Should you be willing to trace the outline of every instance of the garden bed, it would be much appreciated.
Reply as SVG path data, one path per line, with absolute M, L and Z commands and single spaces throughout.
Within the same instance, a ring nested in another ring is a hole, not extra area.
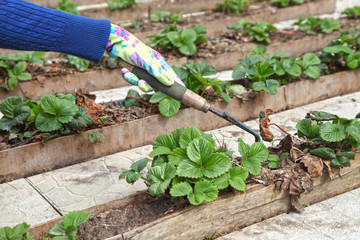
M 93 239 L 143 239 L 151 236 L 155 239 L 201 239 L 205 236 L 219 236 L 287 211 L 291 209 L 290 197 L 287 192 L 277 190 L 274 184 L 266 186 L 259 184 L 250 184 L 244 193 L 226 193 L 214 201 L 196 206 L 185 206 L 185 209 L 176 211 L 173 204 L 164 196 L 157 199 L 151 198 L 144 193 L 140 193 L 116 200 L 87 209 L 92 213 L 92 217 L 88 223 L 80 227 L 79 232 L 84 234 L 77 239 L 85 239 L 87 226 L 92 233 Z M 351 190 L 360 186 L 360 156 L 358 151 L 354 160 L 351 161 L 351 167 L 341 168 L 340 175 L 336 175 L 331 178 L 326 174 L 313 180 L 313 191 L 301 195 L 300 204 L 304 205 L 313 204 Z M 115 219 L 116 212 L 127 212 L 132 221 L 142 210 L 146 211 L 144 206 L 152 203 L 156 204 L 150 212 L 157 216 L 157 220 L 147 219 L 151 222 L 145 223 L 146 213 L 141 220 L 138 227 L 130 227 L 118 228 L 127 219 Z M 37 239 L 41 238 L 54 224 L 62 219 L 61 217 L 31 228 L 29 234 Z M 98 230 L 91 229 L 92 224 L 97 224 Z M 167 205 L 159 206 L 160 202 L 167 202 Z
M 174 118 L 166 118 L 159 115 L 155 115 L 129 122 L 92 130 L 77 134 L 57 138 L 44 143 L 38 142 L 6 150 L 0 151 L 0 183 L 66 166 L 118 152 L 152 143 L 157 136 L 163 133 L 169 133 L 179 127 L 197 126 L 203 132 L 229 125 L 227 121 L 209 113 L 206 114 L 193 109 L 187 108 L 182 110 Z M 291 83 L 278 89 L 278 94 L 270 95 L 264 92 L 255 93 L 254 97 L 245 102 L 234 97 L 232 103 L 218 102 L 214 103 L 213 107 L 221 111 L 225 111 L 241 121 L 256 118 L 261 110 L 271 108 L 276 112 L 322 100 L 327 98 L 355 92 L 360 90 L 359 82 L 360 70 L 353 70 L 324 76 L 317 80 L 304 80 Z M 102 131 L 106 143 L 91 143 L 88 138 L 89 132 Z M 152 128 L 147 126 L 158 126 Z
M 105 69 L 104 63 L 102 65 L 88 69 L 85 73 L 75 72 L 71 69 L 67 69 L 66 65 L 61 66 L 64 70 L 65 75 L 40 77 L 40 78 L 35 77 L 30 81 L 20 81 L 15 90 L 11 91 L 0 89 L 0 101 L 12 96 L 22 96 L 24 100 L 31 99 L 36 99 L 45 94 L 53 94 L 59 92 L 59 88 L 63 92 L 70 92 L 76 89 L 82 89 L 88 91 L 104 90 L 114 88 L 129 86 L 127 82 L 122 79 L 119 69 Z M 179 66 L 185 63 L 195 60 L 199 62 L 207 62 L 215 67 L 216 71 L 228 70 L 233 68 L 237 65 L 238 59 L 245 58 L 249 53 L 257 44 L 252 42 L 245 43 L 243 39 L 230 39 L 237 37 L 229 31 L 217 44 L 208 43 L 199 48 L 197 54 L 192 57 L 185 57 L 175 53 L 164 53 L 165 57 L 170 65 Z M 319 50 L 329 44 L 333 38 L 339 35 L 339 30 L 329 34 L 305 35 L 303 31 L 294 31 L 291 35 L 279 32 L 274 32 L 271 37 L 274 42 L 267 46 L 268 50 L 267 53 L 271 54 L 278 51 L 287 52 L 293 55 L 293 56 L 307 52 L 313 52 Z M 355 27 L 359 25 L 357 20 L 345 20 L 342 21 L 342 29 L 346 29 L 351 27 Z

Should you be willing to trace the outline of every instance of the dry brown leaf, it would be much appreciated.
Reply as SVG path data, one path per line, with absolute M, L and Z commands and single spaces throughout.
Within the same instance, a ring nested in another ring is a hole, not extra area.
M 291 179 L 292 173 L 291 169 L 278 169 L 280 170 L 276 170 L 274 176 L 275 189 L 279 190 L 283 190 L 285 191 L 289 190 L 290 183 Z
M 266 186 L 270 185 L 273 182 L 275 171 L 273 171 L 267 168 L 262 168 L 262 171 L 260 175 L 255 177 L 254 178 L 255 181 L 262 184 Z
M 268 123 L 270 122 L 269 115 L 270 115 L 274 112 L 273 111 L 272 109 L 266 109 L 265 112 L 261 112 L 260 115 L 260 131 L 262 138 L 266 141 L 272 141 L 273 139 L 273 135 L 270 130 L 269 127 Z
M 301 205 L 299 199 L 301 197 L 292 195 L 290 196 L 291 204 L 293 207 L 297 212 L 301 212 L 305 210 L 304 209 Z
M 332 179 L 337 176 L 340 176 L 340 168 L 335 168 L 331 167 L 330 162 L 332 161 L 328 160 L 323 160 L 323 163 L 329 175 L 330 179 Z
M 303 163 L 311 177 L 315 177 L 322 176 L 323 172 L 323 162 L 321 158 L 310 154 L 307 154 L 301 158 L 299 162 Z
M 294 160 L 292 161 L 297 162 L 301 160 L 305 155 L 306 154 L 299 149 L 295 147 L 292 147 L 290 151 L 290 157 Z
M 299 165 L 298 165 L 292 169 L 292 178 L 290 182 L 289 190 L 289 194 L 292 195 L 299 195 L 304 192 L 309 192 L 313 190 L 313 181 L 308 173 L 301 169 Z
M 88 110 L 88 115 L 89 115 L 93 118 L 94 122 L 94 124 L 100 124 L 99 119 L 103 112 L 104 107 L 100 104 L 95 103 L 96 96 L 95 95 L 88 92 L 84 92 L 80 89 L 73 92 L 73 95 L 74 97 L 75 95 L 77 104 L 78 104 Z

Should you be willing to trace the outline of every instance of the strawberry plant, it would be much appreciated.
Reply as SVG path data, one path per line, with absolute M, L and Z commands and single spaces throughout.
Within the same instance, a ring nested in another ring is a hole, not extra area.
M 271 43 L 270 35 L 270 31 L 273 31 L 277 29 L 272 25 L 264 21 L 261 21 L 254 23 L 245 19 L 242 20 L 240 20 L 237 24 L 233 25 L 230 25 L 226 28 L 231 29 L 238 30 L 242 30 L 257 41 L 258 42 L 264 42 Z
M 150 18 L 150 20 L 153 22 L 165 21 L 169 23 L 179 23 L 183 21 L 183 13 L 181 12 L 177 14 L 172 14 L 168 11 L 158 11 L 151 13 Z
M 216 145 L 211 135 L 203 133 L 193 126 L 185 129 L 177 129 L 169 135 L 165 134 L 161 134 L 155 139 L 150 157 L 153 157 L 152 165 L 144 179 L 151 185 L 149 190 L 151 195 L 156 196 L 169 192 L 172 197 L 186 197 L 192 205 L 197 205 L 205 201 L 207 202 L 212 201 L 218 196 L 218 190 L 227 188 L 230 186 L 239 191 L 244 191 L 246 186 L 245 181 L 248 176 L 248 171 L 244 168 L 231 163 L 231 156 L 233 152 L 227 152 L 222 149 L 216 149 Z M 131 169 L 124 172 L 118 178 L 125 179 L 129 183 L 133 183 L 142 176 L 141 172 L 147 164 L 147 160 L 143 159 L 131 165 Z
M 219 10 L 224 12 L 239 15 L 248 4 L 248 0 L 225 0 L 221 3 L 217 3 L 216 6 Z
M 113 1 L 108 1 L 107 3 L 111 11 L 112 10 L 123 9 L 131 7 L 132 5 L 136 5 L 136 4 L 135 0 L 111 0 Z
M 6 81 L 1 84 L 1 87 L 12 90 L 16 88 L 18 81 L 27 81 L 32 79 L 32 75 L 26 71 L 28 64 L 37 64 L 41 65 L 44 64 L 43 57 L 43 52 L 24 52 L 26 53 L 8 54 L 0 54 L 0 69 L 3 68 L 6 72 L 7 76 Z
M 80 130 L 87 126 L 91 126 L 94 122 L 92 117 L 88 115 L 86 109 L 75 104 L 75 97 L 70 94 L 66 95 L 58 95 L 58 97 L 51 95 L 43 95 L 39 102 L 28 101 L 24 102 L 21 97 L 9 97 L 0 103 L 0 112 L 4 115 L 0 120 L 0 130 L 11 131 L 11 133 L 16 134 L 18 139 L 22 137 L 30 137 L 36 133 L 43 133 L 44 137 L 49 139 L 57 136 L 69 134 L 73 129 Z
M 289 5 L 296 4 L 303 4 L 304 2 L 304 0 L 271 0 L 272 3 L 274 3 L 279 6 L 284 7 L 288 7 Z
M 80 13 L 77 7 L 77 3 L 76 5 L 74 2 L 66 0 L 60 0 L 62 1 L 58 2 L 57 6 L 55 7 L 57 10 L 61 10 L 68 13 L 76 15 L 80 15 Z
M 323 33 L 327 33 L 327 34 L 331 33 L 340 27 L 340 24 L 338 20 L 330 19 L 326 19 L 316 18 L 309 16 L 311 17 L 302 18 L 292 24 L 296 26 L 297 26 L 302 30 L 306 31 L 308 35 L 309 34 L 314 34 L 322 32 Z
M 354 154 L 350 152 L 342 152 L 345 150 L 350 150 L 353 148 L 360 149 L 360 123 L 359 119 L 346 119 L 330 113 L 319 111 L 315 111 L 308 114 L 307 118 L 300 121 L 296 126 L 298 131 L 297 134 L 300 137 L 306 137 L 313 144 L 304 146 L 305 151 L 309 151 L 314 155 L 318 156 L 331 161 L 331 165 L 335 167 L 346 166 L 350 159 L 354 157 Z
M 360 37 L 359 30 L 355 29 L 356 30 L 345 30 L 326 47 L 322 51 L 319 55 L 322 62 L 328 66 L 327 69 L 334 70 L 338 67 L 343 67 L 345 61 L 347 67 L 351 69 L 355 69 L 359 67 L 360 61 L 360 52 L 356 50 L 359 48 Z
M 203 25 L 198 25 L 192 28 L 186 29 L 181 29 L 175 23 L 166 26 L 163 31 L 159 34 L 155 34 L 147 36 L 155 39 L 148 43 L 153 47 L 159 46 L 167 50 L 170 50 L 174 48 L 178 49 L 181 54 L 189 56 L 195 55 L 197 51 L 197 45 L 202 43 L 207 42 L 206 35 L 206 27 L 202 26 Z
M 49 234 L 55 236 L 54 238 L 43 238 L 43 240 L 52 240 L 50 239 L 59 240 L 59 239 L 66 240 L 75 240 L 76 235 L 78 226 L 88 220 L 90 216 L 90 213 L 86 211 L 72 211 L 65 215 L 63 220 L 57 223 L 50 229 Z M 4 227 L 0 228 L 0 239 L 5 240 L 33 240 L 33 238 L 27 234 L 30 227 L 27 223 L 22 223 L 17 225 L 12 228 L 8 227 Z
M 87 70 L 89 66 L 90 62 L 90 61 L 83 59 L 79 57 L 74 56 L 67 54 L 65 54 L 65 55 L 67 59 L 69 64 L 75 66 L 75 67 L 78 71 L 83 72 Z
M 360 6 L 354 6 L 353 8 L 349 8 L 345 9 L 342 13 L 347 15 L 348 17 L 353 18 L 359 18 L 360 16 Z
M 266 47 L 262 45 L 258 45 L 249 53 L 255 55 L 239 60 L 237 65 L 234 69 L 232 77 L 235 79 L 244 79 L 245 83 L 255 91 L 264 91 L 270 94 L 276 94 L 277 90 L 282 84 L 286 84 L 301 76 L 306 76 L 313 79 L 318 79 L 321 75 L 321 71 L 319 67 L 321 62 L 320 58 L 315 53 L 308 53 L 300 57 L 290 57 L 290 53 L 281 52 L 277 52 L 271 55 L 266 55 Z

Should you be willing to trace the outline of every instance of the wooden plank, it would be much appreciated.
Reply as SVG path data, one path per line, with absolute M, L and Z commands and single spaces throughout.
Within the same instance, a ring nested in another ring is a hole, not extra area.
M 188 108 L 180 111 L 176 116 L 170 119 L 158 115 L 154 115 L 146 118 L 89 131 L 78 134 L 61 137 L 49 141 L 45 144 L 39 143 L 35 143 L 15 148 L 0 151 L 0 182 L 11 179 L 15 179 L 70 165 L 133 148 L 151 144 L 157 136 L 163 133 L 169 133 L 177 128 L 182 127 L 195 126 L 204 131 L 215 129 L 229 125 L 228 122 L 210 113 L 205 113 L 192 109 Z M 225 111 L 241 121 L 245 121 L 257 117 L 260 111 L 267 108 L 271 108 L 276 112 L 288 109 L 289 105 L 295 107 L 324 99 L 324 96 L 331 96 L 347 94 L 353 92 L 360 91 L 360 84 L 356 84 L 360 75 L 360 69 L 351 71 L 342 72 L 322 77 L 318 80 L 310 83 L 305 80 L 289 84 L 278 89 L 277 95 L 270 95 L 264 92 L 256 93 L 254 98 L 248 101 L 243 103 L 235 98 L 232 103 L 218 102 L 213 104 L 214 108 L 220 111 Z M 91 144 L 88 138 L 88 133 L 94 131 L 101 131 L 105 139 L 105 143 L 99 143 Z M 336 85 L 334 87 L 324 87 L 320 84 L 326 81 L 326 86 Z M 308 88 L 302 88 L 303 83 L 306 86 L 311 83 Z M 153 128 L 147 126 L 158 126 Z M 297 101 L 292 100 L 293 96 Z M 342 86 L 337 89 L 337 85 Z M 139 138 L 140 134 L 143 138 Z
M 201 239 L 206 235 L 218 234 L 222 232 L 228 232 L 239 226 L 247 226 L 280 213 L 289 211 L 291 207 L 290 202 L 289 193 L 276 190 L 273 184 L 262 188 L 256 191 L 235 195 L 228 195 L 212 202 L 208 203 L 182 211 L 175 216 L 162 219 L 121 235 L 116 236 L 110 239 L 130 239 L 134 240 L 139 239 L 145 239 L 150 236 L 155 239 Z M 338 177 L 332 180 L 326 175 L 315 180 L 313 191 L 307 194 L 302 194 L 300 199 L 302 204 L 307 203 L 312 204 L 324 200 L 353 189 L 360 186 L 360 155 L 357 154 L 356 159 L 352 161 L 351 167 L 342 169 L 342 178 Z

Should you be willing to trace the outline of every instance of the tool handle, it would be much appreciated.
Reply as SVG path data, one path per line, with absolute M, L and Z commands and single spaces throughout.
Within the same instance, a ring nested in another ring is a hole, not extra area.
M 169 86 L 165 86 L 158 80 L 144 69 L 130 64 L 119 58 L 119 66 L 126 68 L 134 74 L 140 79 L 144 80 L 152 87 L 157 90 L 162 92 L 167 95 L 179 101 L 180 101 L 186 105 L 194 108 L 201 111 L 206 112 L 210 109 L 210 105 L 205 99 L 191 91 L 181 84 L 175 81 L 173 85 Z

